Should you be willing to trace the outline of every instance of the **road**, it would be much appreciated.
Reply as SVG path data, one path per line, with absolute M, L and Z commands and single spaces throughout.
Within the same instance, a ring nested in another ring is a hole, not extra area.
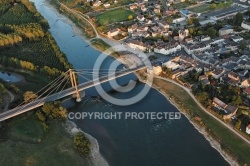
M 180 87 L 186 91 L 192 98 L 201 109 L 206 113 L 216 120 L 221 124 L 227 128 L 235 134 L 240 138 L 246 142 L 246 143 L 250 144 L 250 141 L 236 131 L 230 126 L 222 121 L 217 117 L 211 113 L 206 110 L 207 109 L 202 106 L 202 105 L 195 97 L 192 93 L 191 90 L 177 83 L 173 80 L 157 76 L 154 78 L 156 78 L 167 81 L 168 82 L 170 82 Z

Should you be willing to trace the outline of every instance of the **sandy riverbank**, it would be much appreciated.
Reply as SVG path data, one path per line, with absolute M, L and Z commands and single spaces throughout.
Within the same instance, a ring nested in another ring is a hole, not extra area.
M 87 161 L 89 166 L 107 166 L 109 165 L 102 155 L 100 154 L 99 149 L 99 145 L 96 139 L 87 133 L 84 132 L 81 129 L 77 128 L 77 126 L 74 122 L 67 120 L 64 125 L 65 128 L 68 133 L 72 136 L 79 132 L 83 132 L 88 139 L 90 141 L 91 145 L 91 152 L 90 156 L 86 159 L 89 161 Z

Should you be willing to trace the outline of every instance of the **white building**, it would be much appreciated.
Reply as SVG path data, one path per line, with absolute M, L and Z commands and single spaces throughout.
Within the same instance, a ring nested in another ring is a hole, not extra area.
M 184 17 L 179 17 L 181 18 L 177 18 L 173 19 L 173 23 L 179 23 L 183 21 L 185 21 L 186 18 Z
M 250 23 L 246 21 L 243 21 L 241 25 L 241 27 L 245 29 L 250 30 Z
M 250 134 L 250 123 L 246 128 L 246 133 L 249 134 Z
M 133 49 L 138 49 L 142 51 L 146 51 L 147 48 L 146 48 L 145 44 L 137 40 L 132 40 L 127 43 L 128 45 L 129 46 Z
M 233 29 L 229 26 L 222 28 L 219 30 L 219 36 L 221 36 L 233 33 Z
M 154 75 L 160 75 L 162 71 L 162 67 L 160 66 L 153 66 L 153 71 Z
M 181 46 L 180 45 L 176 43 L 176 44 L 159 46 L 155 47 L 154 50 L 155 53 L 158 53 L 166 55 L 173 53 L 174 53 L 181 50 Z
M 108 37 L 111 38 L 119 34 L 120 34 L 120 29 L 116 28 L 114 29 L 109 31 L 108 33 Z
M 249 79 L 245 79 L 243 82 L 242 80 L 241 87 L 244 88 L 250 87 L 250 78 L 247 78 Z
M 163 66 L 164 66 L 172 70 L 175 70 L 179 68 L 180 66 L 180 65 L 170 60 L 170 61 L 163 63 L 162 67 Z

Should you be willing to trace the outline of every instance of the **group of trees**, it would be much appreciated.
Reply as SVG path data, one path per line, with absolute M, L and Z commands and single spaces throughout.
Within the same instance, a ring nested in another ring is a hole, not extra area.
M 60 50 L 53 38 L 47 30 L 48 26 L 47 22 L 37 11 L 32 3 L 27 0 L 6 1 L 2 0 L 0 3 L 0 13 L 3 13 L 0 16 L 0 63 L 6 67 L 19 68 L 33 71 L 42 73 L 48 75 L 53 76 L 57 76 L 73 66 L 69 63 L 66 57 Z
M 41 110 L 37 111 L 36 114 L 37 118 L 41 121 L 45 130 L 49 129 L 48 128 L 48 123 L 47 123 L 49 119 L 63 119 L 63 120 L 67 118 L 67 114 L 68 114 L 67 110 L 63 107 L 62 108 L 61 102 L 57 101 L 53 101 L 55 102 L 50 102 L 46 103 L 42 106 Z M 31 96 L 35 96 L 35 95 L 31 93 L 29 95 L 32 97 L 28 98 L 29 99 L 33 97 Z
M 187 25 L 192 25 L 193 23 L 195 27 L 196 27 L 200 26 L 199 19 L 195 17 L 191 18 L 188 18 L 187 21 Z
M 80 154 L 86 157 L 87 156 L 90 154 L 90 142 L 82 132 L 79 132 L 75 134 L 74 137 L 73 144 L 74 146 Z
M 236 106 L 238 106 L 242 105 L 243 102 L 241 96 L 241 89 L 238 87 L 234 87 L 230 85 L 226 84 L 220 84 L 216 86 L 211 85 L 207 85 L 203 86 L 200 82 L 197 86 L 193 86 L 192 92 L 196 95 L 197 99 L 205 106 L 209 106 L 210 105 L 213 98 L 213 97 L 217 97 L 218 98 L 226 103 L 230 103 Z
M 217 3 L 219 4 L 213 3 L 211 4 L 210 7 L 211 10 L 220 9 L 228 7 L 233 4 L 233 0 L 229 0 L 227 1 Z
M 55 101 L 53 102 L 49 102 L 44 104 L 41 109 L 36 112 L 36 116 L 38 119 L 42 124 L 45 131 L 47 131 L 49 128 L 49 124 L 50 120 L 57 119 L 63 120 L 67 118 L 67 114 L 68 114 L 67 110 L 63 107 L 59 101 Z M 36 96 L 37 95 L 32 92 L 30 92 L 27 95 L 26 101 L 33 101 Z

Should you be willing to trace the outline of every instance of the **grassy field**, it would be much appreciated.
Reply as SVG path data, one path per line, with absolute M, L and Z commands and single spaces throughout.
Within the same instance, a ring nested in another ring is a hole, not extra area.
M 199 116 L 208 128 L 210 129 L 211 133 L 221 140 L 221 146 L 222 146 L 224 150 L 228 151 L 233 155 L 238 158 L 241 163 L 246 163 L 250 166 L 250 146 L 241 139 L 219 123 L 203 111 L 195 102 L 189 95 L 188 93 L 181 88 L 176 85 L 173 84 L 159 79 L 154 79 L 154 83 L 159 86 L 164 88 L 161 89 L 163 90 L 174 95 L 175 97 L 179 99 L 181 103 L 185 105 L 189 110 L 191 110 L 194 115 L 195 116 Z
M 101 39 L 93 39 L 92 41 L 91 39 L 91 44 L 97 49 L 100 51 L 104 52 L 105 50 L 108 55 L 110 52 L 111 51 L 111 55 L 115 57 L 119 57 L 119 53 L 114 51 L 114 50 L 111 49 L 111 50 L 106 50 L 110 48 L 110 47 L 111 46 L 106 43 Z
M 0 143 L 0 165 L 5 166 L 46 166 L 66 166 L 73 165 L 75 166 L 86 165 L 85 160 L 74 150 L 72 142 L 72 138 L 68 137 L 63 128 L 60 121 L 53 121 L 47 134 L 45 134 L 42 127 L 38 121 L 32 117 L 28 118 L 24 118 L 21 120 L 15 121 L 15 120 L 11 122 L 10 139 L 4 142 Z M 38 143 L 38 139 L 42 140 Z
M 185 8 L 191 5 L 190 3 L 186 2 L 179 2 L 181 3 L 174 4 L 173 7 L 179 9 Z
M 100 25 L 107 25 L 115 22 L 119 22 L 127 20 L 129 15 L 131 15 L 135 16 L 134 12 L 133 12 L 129 10 L 123 9 L 119 8 L 121 9 L 117 9 L 105 12 L 96 16 L 97 20 Z
M 208 11 L 210 6 L 209 4 L 203 4 L 201 5 L 187 9 L 189 10 L 196 13 L 200 13 Z

